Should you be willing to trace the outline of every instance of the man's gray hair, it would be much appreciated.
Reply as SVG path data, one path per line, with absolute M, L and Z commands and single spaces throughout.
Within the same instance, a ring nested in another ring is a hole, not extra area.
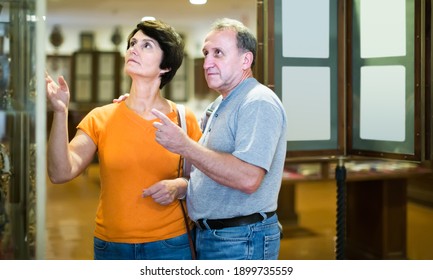
M 216 20 L 213 24 L 211 30 L 213 31 L 232 30 L 236 32 L 237 43 L 237 47 L 244 52 L 250 51 L 253 55 L 253 61 L 251 66 L 254 66 L 256 56 L 257 48 L 257 39 L 247 27 L 241 22 L 237 20 L 228 18 L 222 18 Z

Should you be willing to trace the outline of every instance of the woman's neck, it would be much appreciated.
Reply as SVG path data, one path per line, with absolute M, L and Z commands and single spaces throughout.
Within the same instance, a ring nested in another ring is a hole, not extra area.
M 130 93 L 129 97 L 125 100 L 126 106 L 142 117 L 146 119 L 154 119 L 155 117 L 151 112 L 152 109 L 155 108 L 164 113 L 167 114 L 172 111 L 170 102 L 162 97 L 160 92 L 159 85 L 158 86 L 146 84 L 141 86 L 134 82 L 131 87 Z

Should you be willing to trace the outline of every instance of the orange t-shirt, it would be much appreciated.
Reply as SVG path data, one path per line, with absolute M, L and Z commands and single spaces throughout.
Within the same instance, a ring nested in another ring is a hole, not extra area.
M 176 199 L 171 205 L 163 206 L 153 201 L 151 197 L 142 198 L 141 194 L 144 189 L 163 179 L 175 179 L 178 175 L 179 155 L 170 152 L 155 141 L 155 129 L 152 124 L 159 119 L 145 120 L 127 107 L 124 101 L 107 105 L 93 109 L 89 114 L 84 117 L 77 127 L 90 136 L 97 146 L 100 168 L 101 191 L 96 216 L 95 236 L 106 241 L 128 243 L 141 243 L 167 239 L 178 236 L 186 232 L 182 211 L 179 203 Z M 186 117 L 189 136 L 196 141 L 200 138 L 201 132 L 196 118 L 192 112 L 186 109 Z M 177 123 L 176 103 L 170 102 L 173 109 L 167 116 L 173 121 Z

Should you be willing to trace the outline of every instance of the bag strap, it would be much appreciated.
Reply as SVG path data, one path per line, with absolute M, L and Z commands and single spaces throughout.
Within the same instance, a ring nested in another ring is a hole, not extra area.
M 189 243 L 191 254 L 192 260 L 197 260 L 195 247 L 189 223 L 189 218 L 188 220 L 187 215 L 183 200 L 179 198 L 179 203 L 180 203 L 188 236 Z M 178 116 L 179 126 L 187 133 L 185 106 L 181 104 L 177 104 L 176 106 L 177 108 L 177 112 Z M 180 158 L 178 172 L 178 177 L 185 177 L 185 176 L 189 177 L 189 173 L 191 171 L 186 169 L 190 169 L 190 168 L 186 162 L 186 159 L 181 156 Z M 182 167 L 183 173 L 184 174 L 179 174 L 181 173 L 180 171 Z M 181 164 L 183 165 L 181 168 Z
M 186 120 L 186 110 L 184 105 L 180 104 L 176 104 L 177 108 L 177 110 L 179 125 L 185 132 L 186 133 L 188 133 L 187 125 Z M 183 172 L 182 176 L 184 177 L 188 177 L 189 179 L 189 175 L 191 170 L 191 165 L 187 163 L 186 159 L 182 157 L 182 166 Z
M 221 95 L 213 101 L 207 108 L 202 118 L 201 127 L 202 132 L 204 132 L 206 131 L 209 120 L 213 117 L 213 112 L 216 111 L 220 104 L 222 100 L 222 96 Z
M 188 238 L 191 254 L 192 259 L 195 260 L 197 259 L 196 254 L 195 245 L 193 240 L 191 231 L 190 226 L 188 223 L 188 219 L 187 216 L 186 211 L 183 200 L 179 200 L 181 207 L 184 219 L 185 225 L 187 230 Z
M 187 129 L 185 113 L 185 106 L 181 104 L 176 104 L 179 118 L 180 127 L 181 126 L 183 130 L 187 133 Z

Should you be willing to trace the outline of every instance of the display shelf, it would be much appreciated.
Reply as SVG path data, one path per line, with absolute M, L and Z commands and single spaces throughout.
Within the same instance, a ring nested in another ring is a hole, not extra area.
M 344 162 L 348 181 L 372 179 L 393 178 L 410 177 L 414 177 L 432 174 L 433 170 L 430 163 L 419 163 L 398 161 L 386 160 L 349 160 Z M 329 161 L 305 162 L 290 162 L 286 163 L 283 174 L 283 181 L 294 181 L 292 182 L 302 181 L 335 180 L 335 170 L 338 162 L 334 160 Z

